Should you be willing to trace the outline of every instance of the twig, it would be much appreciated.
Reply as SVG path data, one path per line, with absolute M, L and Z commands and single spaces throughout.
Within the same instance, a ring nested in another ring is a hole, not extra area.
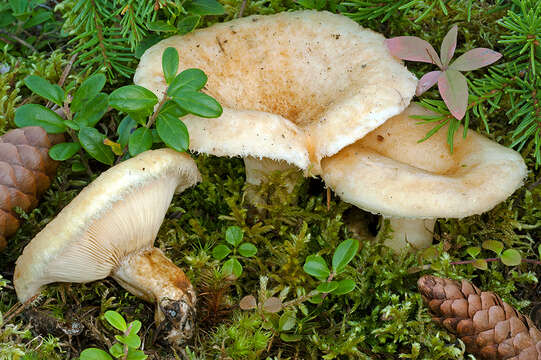
M 9 323 L 11 319 L 19 314 L 31 303 L 41 294 L 38 293 L 29 299 L 24 303 L 22 304 L 19 302 L 12 307 L 4 314 L 5 316 L 4 323 L 2 324 L 6 324 Z
M 242 17 L 246 6 L 247 0 L 243 0 L 241 4 L 241 6 L 239 10 L 239 14 L 238 12 L 237 18 L 241 18 Z
M 159 112 L 163 106 L 164 104 L 169 98 L 165 92 L 164 92 L 163 96 L 158 106 L 154 112 L 153 113 L 146 125 L 146 126 L 149 130 L 150 128 L 153 124 Z
M 2 33 L 9 37 L 18 42 L 24 46 L 30 49 L 34 52 L 38 52 L 38 50 L 30 44 L 27 42 L 21 39 L 15 35 L 11 34 L 5 30 L 1 29 L 0 28 L 0 33 Z
M 71 58 L 69 62 L 64 69 L 64 70 L 58 82 L 58 85 L 62 87 L 73 65 L 78 54 L 76 52 Z

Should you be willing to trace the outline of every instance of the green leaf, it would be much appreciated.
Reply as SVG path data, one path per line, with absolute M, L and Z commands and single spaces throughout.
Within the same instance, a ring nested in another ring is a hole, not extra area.
M 478 269 L 483 270 L 487 270 L 488 268 L 488 264 L 486 260 L 484 259 L 476 259 L 472 264 L 472 266 Z
M 178 70 L 179 58 L 177 50 L 173 47 L 169 47 L 163 52 L 162 59 L 162 68 L 167 85 L 170 85 L 173 80 L 174 80 Z
M 35 26 L 41 24 L 50 19 L 52 19 L 52 12 L 50 12 L 45 10 L 39 11 L 33 11 L 33 15 L 32 16 L 23 26 L 24 30 Z
M 159 41 L 163 39 L 159 36 L 155 35 L 152 35 L 146 38 L 138 44 L 135 50 L 135 54 L 134 54 L 137 59 L 140 59 L 141 57 L 147 49 L 159 42 Z
M 140 337 L 136 334 L 130 333 L 130 334 L 126 336 L 120 335 L 115 335 L 115 338 L 120 342 L 127 345 L 132 348 L 137 348 L 141 345 L 141 341 Z
M 500 241 L 492 240 L 487 240 L 482 243 L 482 247 L 485 249 L 490 250 L 494 252 L 498 255 L 500 255 L 504 248 L 504 244 Z
M 238 250 L 240 255 L 244 257 L 250 257 L 254 256 L 257 252 L 257 250 L 256 246 L 250 243 L 243 243 L 239 246 Z
M 180 152 L 183 152 L 187 150 L 189 145 L 189 139 L 188 130 L 183 122 L 176 117 L 170 114 L 160 112 L 157 118 L 156 129 L 159 136 L 166 145 Z
M 338 287 L 338 282 L 336 281 L 332 281 L 330 282 L 326 282 L 319 284 L 316 290 L 322 293 L 329 293 L 337 289 Z
M 107 111 L 108 107 L 108 95 L 104 93 L 99 93 L 101 94 L 96 95 L 93 99 L 86 103 L 84 107 L 80 111 L 75 114 L 74 119 L 75 122 L 82 126 L 94 127 L 99 121 Z
M 141 350 L 134 349 L 129 347 L 128 352 L 127 360 L 142 360 L 147 359 L 148 356 L 144 354 L 145 353 Z
M 85 170 L 85 166 L 79 161 L 77 161 L 72 164 L 71 169 L 74 172 L 81 172 Z
M 317 294 L 308 299 L 309 302 L 313 304 L 319 304 L 323 302 L 323 299 L 322 294 Z
M 225 13 L 225 9 L 218 1 L 214 0 L 194 0 L 184 8 L 190 13 L 200 15 L 202 16 L 207 15 L 221 15 Z
M 279 331 L 287 331 L 292 330 L 296 323 L 296 317 L 294 312 L 290 311 L 286 311 L 280 316 L 279 321 Z
M 183 109 L 190 113 L 201 117 L 212 118 L 218 117 L 222 114 L 223 110 L 220 104 L 213 98 L 203 93 L 192 91 L 179 91 L 173 96 L 173 100 Z
M 89 348 L 84 350 L 83 350 L 80 355 L 80 360 L 112 360 L 111 356 L 106 352 L 100 349 L 94 348 Z
M 70 143 L 60 143 L 55 145 L 49 149 L 49 155 L 53 160 L 62 161 L 69 159 L 78 152 L 81 147 L 79 143 L 68 142 Z
M 64 105 L 63 104 L 64 98 L 64 92 L 62 88 L 56 84 L 52 84 L 46 80 L 38 76 L 30 75 L 24 79 L 25 85 L 32 91 L 38 95 L 43 97 L 60 106 Z
M 118 343 L 118 342 L 109 348 L 109 352 L 116 358 L 119 358 L 123 356 L 124 354 L 124 347 L 122 343 Z
M 80 126 L 76 122 L 69 120 L 64 120 L 63 123 L 68 127 L 76 131 L 80 130 Z
M 159 114 L 168 114 L 178 118 L 182 117 L 188 114 L 186 111 L 181 108 L 178 104 L 171 100 L 167 100 L 164 104 L 160 110 Z
M 474 246 L 466 248 L 466 252 L 473 258 L 476 258 L 479 254 L 481 251 L 482 250 L 478 247 L 472 247 Z
M 309 255 L 306 259 L 306 261 L 303 267 L 304 271 L 310 275 L 315 277 L 320 280 L 325 281 L 330 276 L 330 271 L 325 261 L 321 256 L 317 255 Z
M 355 281 L 352 279 L 349 278 L 338 281 L 338 287 L 330 293 L 334 295 L 343 295 L 348 293 L 354 290 L 355 286 Z
M 229 226 L 226 231 L 225 240 L 234 247 L 236 248 L 241 242 L 243 238 L 243 231 L 240 227 L 236 226 Z
M 35 104 L 27 104 L 20 107 L 16 110 L 14 122 L 18 127 L 33 126 L 40 126 L 47 132 L 53 134 L 66 132 L 66 128 L 64 121 L 59 115 L 43 106 Z
M 96 74 L 91 76 L 84 81 L 74 94 L 73 99 L 70 105 L 72 112 L 77 112 L 83 109 L 83 105 L 93 99 L 103 88 L 106 82 L 106 78 L 104 74 Z
M 185 91 L 198 91 L 202 89 L 206 83 L 208 79 L 206 75 L 203 71 L 199 69 L 192 68 L 184 70 L 180 73 L 174 78 L 167 91 L 168 95 L 173 96 L 180 92 Z
M 179 21 L 177 25 L 178 32 L 181 36 L 182 35 L 189 33 L 195 29 L 199 23 L 201 16 L 197 15 L 188 15 Z
M 150 23 L 147 26 L 149 30 L 159 32 L 175 32 L 176 28 L 172 25 L 162 20 L 158 20 Z
M 541 243 L 538 247 L 538 252 L 540 260 L 541 258 Z
M 336 274 L 343 272 L 347 264 L 353 259 L 356 254 L 358 250 L 359 244 L 358 240 L 352 239 L 347 239 L 339 244 L 336 249 L 333 256 L 332 263 L 333 272 Z
M 146 88 L 136 85 L 129 85 L 117 89 L 109 95 L 109 105 L 116 109 L 127 113 L 136 112 L 150 112 L 155 104 L 159 101 L 156 95 Z
M 103 163 L 108 165 L 112 165 L 114 160 L 114 155 L 110 147 L 106 146 L 103 142 L 105 140 L 106 136 L 102 134 L 97 130 L 93 128 L 86 127 L 82 127 L 78 134 L 79 141 L 84 149 L 95 159 Z
M 127 327 L 126 323 L 123 317 L 119 313 L 115 311 L 110 310 L 105 312 L 104 316 L 110 325 L 119 330 L 123 332 L 126 331 Z
M 117 133 L 119 137 L 118 141 L 122 147 L 123 148 L 128 145 L 129 138 L 132 132 L 137 128 L 137 124 L 135 120 L 128 115 L 129 116 L 124 117 L 122 121 L 120 123 L 117 129 Z
M 219 244 L 221 245 L 218 245 L 213 249 L 212 254 L 215 259 L 220 260 L 224 259 L 228 255 L 231 253 L 231 249 L 225 245 Z
M 280 339 L 285 342 L 296 342 L 302 340 L 302 335 L 297 334 L 281 333 L 280 334 Z
M 128 324 L 128 328 L 130 328 L 130 334 L 137 334 L 140 330 L 142 326 L 142 323 L 138 320 L 134 320 Z
M 224 275 L 228 275 L 233 274 L 238 279 L 241 275 L 243 270 L 242 266 L 238 260 L 234 258 L 231 258 L 225 262 L 222 268 L 222 272 Z
M 151 131 L 145 127 L 141 127 L 137 129 L 130 135 L 128 145 L 128 149 L 131 156 L 135 156 L 147 150 L 151 149 L 153 141 L 152 140 L 152 136 Z
M 502 263 L 508 266 L 515 266 L 521 264 L 522 258 L 520 252 L 514 249 L 507 249 L 502 253 L 501 258 Z

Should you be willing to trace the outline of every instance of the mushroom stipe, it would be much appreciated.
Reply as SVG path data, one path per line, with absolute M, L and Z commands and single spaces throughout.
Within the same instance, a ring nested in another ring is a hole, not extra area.
M 36 235 L 17 260 L 14 277 L 14 285 L 19 299 L 22 303 L 40 292 L 42 286 L 54 282 L 89 282 L 111 276 L 121 285 L 133 294 L 156 304 L 155 322 L 166 331 L 166 339 L 171 345 L 179 346 L 192 336 L 194 328 L 196 296 L 194 289 L 186 275 L 153 244 L 174 194 L 196 184 L 201 178 L 195 163 L 189 156 L 170 149 L 148 151 L 115 166 L 104 172 L 67 205 L 43 230 Z

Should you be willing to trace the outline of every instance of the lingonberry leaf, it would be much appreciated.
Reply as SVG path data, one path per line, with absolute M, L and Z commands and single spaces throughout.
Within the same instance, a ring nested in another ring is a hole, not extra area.
M 454 54 L 456 48 L 457 40 L 457 36 L 458 28 L 455 24 L 449 31 L 444 38 L 441 45 L 440 52 L 440 58 L 444 67 L 447 67 Z
M 429 72 L 422 76 L 417 85 L 416 92 L 416 96 L 419 96 L 425 92 L 433 86 L 437 82 L 439 77 L 441 73 L 441 71 L 437 70 L 439 71 L 433 71 Z
M 465 53 L 456 59 L 450 66 L 450 68 L 460 71 L 466 71 L 475 70 L 491 64 L 495 62 L 501 58 L 502 54 L 487 48 L 475 48 Z
M 448 69 L 441 73 L 438 79 L 438 85 L 439 91 L 444 101 L 451 113 L 456 119 L 460 120 L 464 117 L 468 103 L 468 92 L 467 81 L 464 75 L 453 69 Z
M 417 61 L 436 64 L 437 66 L 441 68 L 442 64 L 440 59 L 433 47 L 428 42 L 417 37 L 409 36 L 402 36 L 384 40 L 384 41 L 392 55 L 404 60 Z

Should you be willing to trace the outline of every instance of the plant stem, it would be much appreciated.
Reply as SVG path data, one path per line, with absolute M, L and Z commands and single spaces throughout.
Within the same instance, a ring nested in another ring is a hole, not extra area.
M 487 259 L 480 259 L 464 260 L 460 261 L 450 262 L 451 265 L 456 265 L 471 264 L 478 260 L 483 260 L 487 262 L 492 262 L 501 261 L 501 259 L 499 258 L 489 258 Z M 530 263 L 538 265 L 541 265 L 541 261 L 537 260 L 529 259 L 521 259 L 521 262 L 526 263 Z
M 149 119 L 149 120 L 146 125 L 147 128 L 150 128 L 153 124 L 159 112 L 163 106 L 164 104 L 169 98 L 165 92 L 164 92 L 163 96 L 158 106 Z

